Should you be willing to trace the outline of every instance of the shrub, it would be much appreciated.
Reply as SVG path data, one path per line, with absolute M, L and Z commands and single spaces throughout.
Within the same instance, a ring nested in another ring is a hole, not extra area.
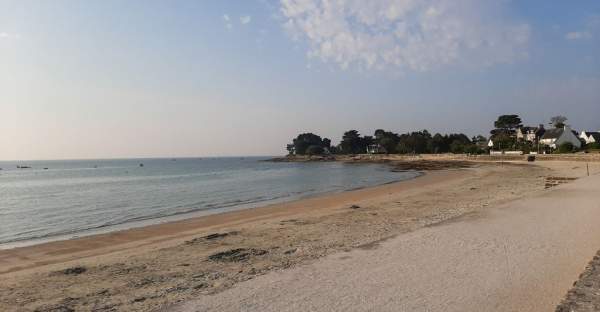
M 478 146 L 474 145 L 469 145 L 465 147 L 464 152 L 470 154 L 481 154 L 482 152 L 482 151 Z
M 566 142 L 560 145 L 559 146 L 557 150 L 558 153 L 570 153 L 574 152 L 575 148 L 573 144 L 569 142 Z
M 408 146 L 404 143 L 400 142 L 396 147 L 396 152 L 400 154 L 408 154 L 412 152 Z
M 465 152 L 465 146 L 461 143 L 457 141 L 455 141 L 450 144 L 450 152 L 456 154 L 461 154 Z
M 310 145 L 306 150 L 306 154 L 309 155 L 321 155 L 324 153 L 324 149 L 322 146 L 316 145 Z
M 600 150 L 600 143 L 596 142 L 588 144 L 587 144 L 585 148 L 588 150 Z

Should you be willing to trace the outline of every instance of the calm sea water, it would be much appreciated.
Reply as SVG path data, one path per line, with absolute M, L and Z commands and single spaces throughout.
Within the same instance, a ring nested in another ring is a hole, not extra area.
M 246 158 L 210 158 L 100 160 L 0 162 L 0 247 L 5 248 L 45 241 L 114 230 L 187 217 L 193 214 L 209 214 L 232 210 L 249 208 L 329 192 L 336 192 L 413 178 L 419 174 L 414 172 L 392 172 L 384 166 L 373 164 L 346 164 L 334 162 L 318 163 L 281 163 L 265 162 L 263 158 L 250 157 Z M 20 169 L 16 166 L 28 166 L 32 168 Z

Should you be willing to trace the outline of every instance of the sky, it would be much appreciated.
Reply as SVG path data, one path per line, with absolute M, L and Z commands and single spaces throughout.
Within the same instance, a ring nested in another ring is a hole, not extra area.
M 496 0 L 297 0 L 181 1 L 123 0 L 84 1 L 0 0 L 0 160 L 265 155 L 285 154 L 285 145 L 300 132 L 312 132 L 339 142 L 344 131 L 353 129 L 370 136 L 378 127 L 400 133 L 425 129 L 431 132 L 478 134 L 488 135 L 495 119 L 502 114 L 519 114 L 526 125 L 546 124 L 553 115 L 567 115 L 569 125 L 578 130 L 600 130 L 600 1 Z

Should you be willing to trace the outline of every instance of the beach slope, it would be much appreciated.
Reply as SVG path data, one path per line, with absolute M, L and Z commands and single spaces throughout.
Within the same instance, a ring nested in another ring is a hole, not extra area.
M 542 192 L 533 197 L 502 204 L 473 216 L 467 216 L 437 225 L 424 228 L 366 248 L 329 256 L 311 264 L 262 276 L 215 295 L 202 298 L 171 309 L 173 311 L 427 311 L 552 311 L 560 301 L 600 246 L 600 176 L 596 175 Z

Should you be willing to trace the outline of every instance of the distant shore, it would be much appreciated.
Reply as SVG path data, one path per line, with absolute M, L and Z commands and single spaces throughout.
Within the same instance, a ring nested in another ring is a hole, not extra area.
M 344 154 L 326 155 L 290 155 L 271 158 L 265 161 L 280 162 L 313 162 L 330 161 L 353 162 L 372 162 L 409 161 L 500 161 L 527 161 L 529 154 L 521 155 L 493 155 L 485 154 L 477 155 L 444 153 L 446 154 L 360 154 L 348 155 Z M 577 153 L 575 154 L 533 154 L 530 156 L 535 156 L 535 161 L 572 161 L 595 162 L 600 162 L 600 153 Z

